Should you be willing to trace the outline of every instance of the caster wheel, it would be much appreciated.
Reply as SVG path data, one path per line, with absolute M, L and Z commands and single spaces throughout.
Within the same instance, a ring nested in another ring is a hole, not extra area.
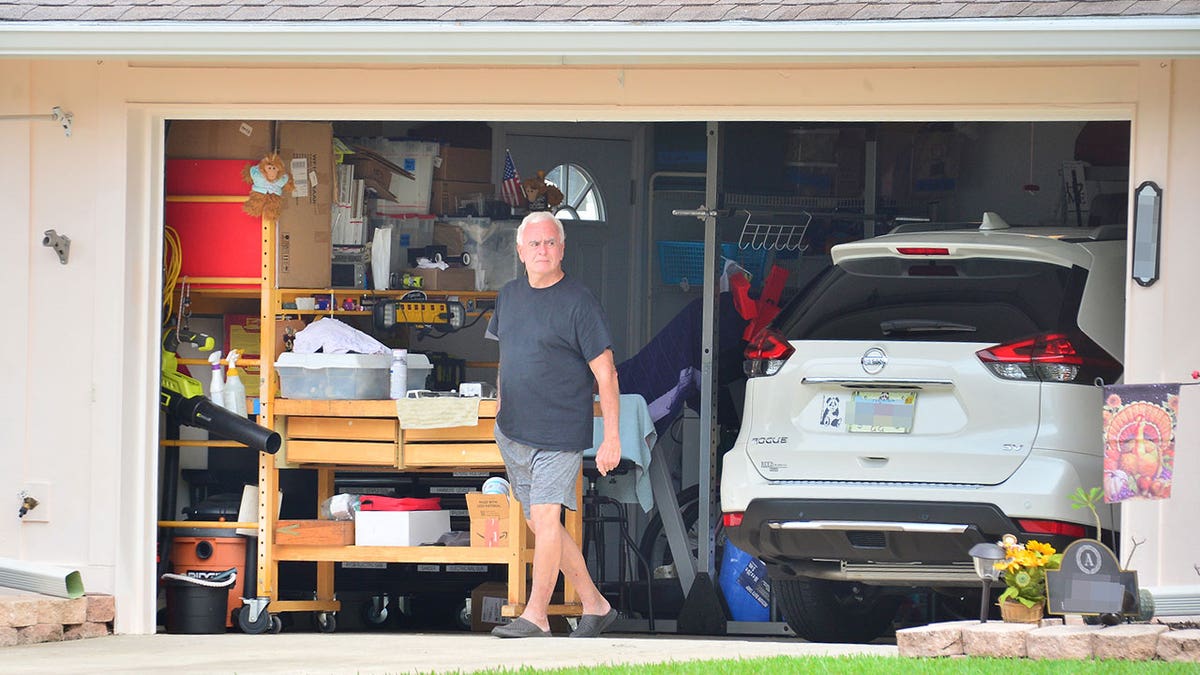
M 261 611 L 256 619 L 251 620 L 250 616 L 251 612 L 246 608 L 241 608 L 237 613 L 237 625 L 242 632 L 255 635 L 264 633 L 272 629 L 274 624 L 279 621 L 279 617 L 271 615 L 268 611 Z
M 463 606 L 462 606 L 455 617 L 458 628 L 465 630 L 471 630 L 472 626 L 472 617 L 471 615 L 472 609 L 469 598 L 464 601 Z
M 282 632 L 283 628 L 283 623 L 281 619 L 278 615 L 272 615 L 270 619 L 270 632 L 273 634 L 278 634 Z
M 468 252 L 464 251 L 461 256 L 463 266 L 470 266 L 472 259 L 472 255 Z
M 336 631 L 336 618 L 334 614 L 329 612 L 318 612 L 315 615 L 317 629 L 323 633 L 332 633 Z
M 379 628 L 385 625 L 389 618 L 388 598 L 385 596 L 375 596 L 362 605 L 361 612 L 361 617 L 364 623 L 367 628 Z

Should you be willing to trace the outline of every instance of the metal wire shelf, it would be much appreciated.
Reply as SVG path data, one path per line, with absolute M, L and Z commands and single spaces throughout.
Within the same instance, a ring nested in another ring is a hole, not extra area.
M 738 247 L 744 249 L 804 252 L 809 246 L 803 242 L 804 236 L 812 220 L 812 215 L 805 210 L 796 215 L 805 216 L 805 222 L 801 224 L 764 224 L 751 222 L 754 216 L 750 211 L 746 211 L 747 216 L 738 241 Z

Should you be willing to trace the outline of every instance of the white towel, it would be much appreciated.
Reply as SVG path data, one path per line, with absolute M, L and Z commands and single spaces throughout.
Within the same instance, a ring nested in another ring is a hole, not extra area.
M 421 429 L 459 427 L 472 427 L 478 425 L 478 411 L 480 399 L 476 397 L 461 398 L 457 397 L 430 397 L 426 398 L 403 398 L 397 400 L 397 413 L 401 429 Z

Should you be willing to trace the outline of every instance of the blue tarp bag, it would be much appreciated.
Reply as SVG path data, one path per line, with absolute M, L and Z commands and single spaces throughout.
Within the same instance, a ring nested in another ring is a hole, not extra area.
M 723 560 L 719 575 L 719 584 L 730 611 L 731 618 L 736 621 L 755 621 L 764 622 L 770 620 L 770 585 L 766 566 L 763 562 L 738 548 L 731 541 L 725 541 L 724 546 Z

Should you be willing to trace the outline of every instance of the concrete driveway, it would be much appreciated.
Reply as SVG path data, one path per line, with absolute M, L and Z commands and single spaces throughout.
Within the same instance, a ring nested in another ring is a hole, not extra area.
M 630 664 L 776 656 L 867 654 L 897 656 L 895 645 L 833 645 L 808 643 L 793 637 L 699 637 L 668 635 L 608 635 L 594 639 L 561 638 L 504 640 L 480 633 L 284 633 L 275 635 L 265 634 L 111 636 L 74 641 L 11 647 L 0 650 L 0 670 L 7 675 L 30 673 L 163 673 L 387 673 L 470 672 L 490 668 L 551 668 L 606 664 Z

